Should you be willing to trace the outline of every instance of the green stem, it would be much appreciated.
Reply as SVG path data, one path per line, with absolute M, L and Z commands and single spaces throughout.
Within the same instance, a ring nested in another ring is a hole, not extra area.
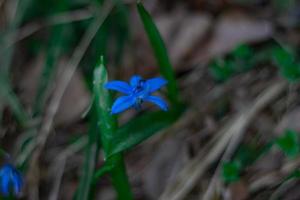
M 121 200 L 131 200 L 134 198 L 133 197 L 128 179 L 127 172 L 126 174 L 126 169 L 123 157 L 124 156 L 120 153 L 109 158 L 110 162 L 113 162 L 114 166 L 110 173 L 111 177 L 112 183 L 117 193 L 118 198 L 116 199 Z
M 112 166 L 110 173 L 111 179 L 114 187 L 117 193 L 117 200 L 132 200 L 133 196 L 130 187 L 127 175 L 124 161 L 122 153 L 119 153 L 108 157 L 109 151 L 113 142 L 113 135 L 116 134 L 117 126 L 117 121 L 115 116 L 111 115 L 110 111 L 111 105 L 111 100 L 109 92 L 104 87 L 104 86 L 108 79 L 106 70 L 104 64 L 103 57 L 101 57 L 99 64 L 94 71 L 94 92 L 95 96 L 94 100 L 98 106 L 96 107 L 98 115 L 101 120 L 99 124 L 101 132 L 101 141 L 107 166 Z

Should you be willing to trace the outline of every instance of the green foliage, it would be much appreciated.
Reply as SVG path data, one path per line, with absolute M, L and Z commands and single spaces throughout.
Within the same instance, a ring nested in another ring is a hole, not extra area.
M 300 177 L 300 170 L 298 169 L 296 169 L 290 173 L 286 178 L 285 181 L 287 180 L 294 179 L 299 179 Z
M 300 77 L 300 64 L 293 53 L 289 50 L 279 47 L 274 47 L 273 50 L 273 59 L 277 67 L 279 68 L 282 75 L 284 77 L 289 81 L 292 82 L 299 81 Z
M 242 168 L 245 168 L 249 166 L 255 162 L 258 158 L 267 152 L 268 152 L 272 144 L 267 144 L 260 148 L 255 144 L 244 144 L 240 146 L 234 158 L 235 158 L 236 161 L 239 162 Z
M 253 57 L 254 53 L 253 50 L 247 45 L 243 44 L 238 46 L 233 50 L 232 55 L 235 57 L 241 59 L 251 59 Z
M 0 149 L 0 156 L 7 156 L 7 155 L 6 151 L 1 148 Z
M 272 2 L 275 8 L 280 11 L 287 11 L 287 10 L 295 7 L 296 5 L 296 0 L 272 0 Z
M 93 79 L 94 81 L 93 94 L 94 96 L 92 104 L 89 115 L 90 119 L 90 126 L 88 136 L 88 143 L 86 147 L 86 152 L 84 164 L 83 173 L 81 177 L 80 184 L 76 194 L 76 199 L 80 200 L 84 200 L 90 198 L 91 186 L 92 186 L 95 168 L 98 156 L 98 152 L 100 147 L 100 138 L 99 125 L 99 121 L 102 120 L 101 109 L 100 104 L 105 105 L 109 99 L 107 97 L 107 93 L 103 92 L 102 85 L 103 87 L 103 80 L 104 82 L 106 77 L 106 73 L 107 72 L 103 73 L 103 60 L 101 59 L 100 63 L 95 67 Z M 108 100 L 104 101 L 103 97 L 101 100 L 100 100 L 101 95 Z
M 156 133 L 160 130 L 169 126 L 176 121 L 182 112 L 174 111 L 176 110 L 172 110 L 168 112 L 159 111 L 145 114 L 130 121 L 126 124 L 119 128 L 113 136 L 112 141 L 112 145 L 109 150 L 109 156 L 126 150 L 133 147 L 138 144 L 142 142 Z
M 102 176 L 110 172 L 111 170 L 112 172 L 113 166 L 111 165 L 109 165 L 105 163 L 105 164 L 95 171 L 93 179 L 93 183 L 95 184 Z
M 235 74 L 235 73 L 232 67 L 229 63 L 222 59 L 215 59 L 210 65 L 210 71 L 215 80 L 222 82 L 227 80 Z
M 279 148 L 289 157 L 291 158 L 295 158 L 298 154 L 299 156 L 299 150 L 300 145 L 299 140 L 299 135 L 296 131 L 290 130 L 286 130 L 283 136 L 280 137 L 276 139 L 276 143 Z
M 212 61 L 210 65 L 210 71 L 214 79 L 217 81 L 223 82 L 229 79 L 233 76 L 238 74 L 249 70 L 253 68 L 258 61 L 253 51 L 253 49 L 246 45 L 241 45 L 237 46 L 229 55 L 224 58 L 219 58 Z
M 94 72 L 94 93 L 96 93 L 94 97 L 95 107 L 95 111 L 99 117 L 97 121 L 97 125 L 101 132 L 101 142 L 103 149 L 106 161 L 106 166 L 111 166 L 110 173 L 112 182 L 116 190 L 118 195 L 118 199 L 123 200 L 129 200 L 133 199 L 127 176 L 124 162 L 123 157 L 121 153 L 115 154 L 113 156 L 107 157 L 110 147 L 114 144 L 113 136 L 115 135 L 117 128 L 117 122 L 115 116 L 110 114 L 110 109 L 112 104 L 109 92 L 104 86 L 108 79 L 107 72 L 104 65 L 103 57 L 102 57 L 99 64 L 96 68 Z
M 230 161 L 232 162 L 224 162 L 222 165 L 222 177 L 223 181 L 227 183 L 231 183 L 236 181 L 240 179 L 239 173 L 240 175 L 241 166 L 238 162 L 234 161 Z
M 25 126 L 28 124 L 29 120 L 30 119 L 28 115 L 25 111 L 21 103 L 11 87 L 10 81 L 6 78 L 5 78 L 0 75 L 0 97 L 2 100 L 1 104 L 2 103 L 9 106 L 13 113 L 16 118 L 20 124 L 21 126 Z
M 83 67 L 84 65 L 83 71 L 86 76 L 87 84 L 92 87 L 92 79 L 89 77 L 92 77 L 93 69 L 94 68 L 90 66 L 95 66 L 95 65 L 100 54 L 106 57 L 110 56 L 113 63 L 113 66 L 119 68 L 123 58 L 125 46 L 129 39 L 129 14 L 128 8 L 123 1 L 119 0 L 114 0 L 116 5 L 114 11 L 109 15 L 96 35 L 93 42 L 90 47 L 87 54 L 83 60 Z
M 174 72 L 169 58 L 168 53 L 163 40 L 151 16 L 140 1 L 139 3 L 138 1 L 137 6 L 138 12 L 143 24 L 149 40 L 153 49 L 158 64 L 160 68 L 160 72 L 168 82 L 167 88 L 168 92 L 168 97 L 171 102 L 176 107 L 179 103 L 178 88 Z
M 46 101 L 47 93 L 50 84 L 57 68 L 56 66 L 64 48 L 64 40 L 65 36 L 63 33 L 64 29 L 63 25 L 59 25 L 54 27 L 53 28 L 52 33 L 47 51 L 46 59 L 43 68 L 41 76 L 38 85 L 37 93 L 36 93 L 34 106 L 33 111 L 33 116 L 35 117 L 40 114 L 41 114 Z
M 222 177 L 223 181 L 227 183 L 231 183 L 236 181 L 240 179 L 240 175 L 245 169 L 246 168 L 252 165 L 258 159 L 262 156 L 268 153 L 272 146 L 273 146 L 273 142 L 268 143 L 260 147 L 257 146 L 257 142 L 255 139 L 252 143 L 250 142 L 246 144 L 243 144 L 239 147 L 232 160 L 227 162 L 223 163 L 221 171 L 222 173 Z

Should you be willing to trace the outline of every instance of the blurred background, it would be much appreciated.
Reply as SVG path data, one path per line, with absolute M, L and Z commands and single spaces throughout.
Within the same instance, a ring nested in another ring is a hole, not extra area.
M 300 151 L 299 135 L 300 123 L 299 83 L 300 78 L 299 43 L 300 2 L 294 0 L 145 0 L 143 4 L 151 14 L 165 42 L 178 82 L 181 98 L 186 106 L 185 112 L 174 124 L 127 152 L 125 158 L 134 195 L 137 200 L 163 200 L 226 199 L 239 200 L 276 199 L 295 200 L 300 199 L 299 181 Z M 139 74 L 146 78 L 158 76 L 157 64 L 136 8 L 136 0 L 0 0 L 0 146 L 10 154 L 13 161 L 24 172 L 25 186 L 21 199 L 71 199 L 79 183 L 84 157 L 84 148 L 87 143 L 88 121 L 84 116 L 92 100 L 92 74 L 100 55 L 104 55 L 110 79 L 128 80 L 133 74 Z M 104 177 L 97 184 L 96 199 L 107 200 L 116 199 L 108 177 Z M 119 124 L 124 124 L 137 114 L 133 109 L 119 116 Z M 104 163 L 99 159 L 98 167 Z

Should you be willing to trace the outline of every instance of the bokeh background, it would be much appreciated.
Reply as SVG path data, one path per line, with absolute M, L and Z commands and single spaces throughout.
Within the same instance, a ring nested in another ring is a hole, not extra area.
M 144 0 L 143 4 L 151 14 L 163 37 L 177 78 L 181 98 L 186 106 L 184 114 L 172 125 L 126 153 L 126 163 L 135 198 L 139 200 L 176 199 L 224 199 L 241 200 L 276 199 L 295 200 L 300 199 L 299 181 L 300 171 L 299 142 L 300 120 L 299 83 L 300 67 L 298 58 L 300 37 L 299 31 L 300 13 L 300 2 L 293 0 Z M 88 120 L 84 115 L 91 103 L 92 73 L 100 55 L 104 56 L 110 79 L 128 80 L 135 73 L 147 78 L 159 75 L 156 61 L 142 24 L 138 16 L 135 0 L 0 0 L 0 146 L 10 154 L 13 162 L 23 170 L 25 183 L 21 199 L 56 199 L 71 200 L 80 180 L 84 157 L 84 148 L 87 142 Z M 115 194 L 107 176 L 98 181 L 96 199 L 107 200 L 115 199 Z M 124 124 L 138 114 L 133 109 L 119 116 L 119 124 Z M 146 109 L 157 109 L 146 104 Z M 99 159 L 98 167 L 104 163 Z

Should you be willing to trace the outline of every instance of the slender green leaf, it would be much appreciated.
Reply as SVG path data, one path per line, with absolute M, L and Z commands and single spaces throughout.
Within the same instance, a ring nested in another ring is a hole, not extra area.
M 117 122 L 115 116 L 110 114 L 111 103 L 111 99 L 108 90 L 104 86 L 108 79 L 107 72 L 104 65 L 103 58 L 102 56 L 99 66 L 95 70 L 94 76 L 95 78 L 94 82 L 95 88 L 99 93 L 95 97 L 97 112 L 100 117 L 101 121 L 100 120 L 101 139 L 105 157 L 107 157 L 110 148 L 114 142 L 113 137 L 116 133 L 117 126 Z M 106 159 L 106 164 L 113 167 L 110 172 L 112 182 L 118 195 L 118 200 L 129 200 L 133 199 L 133 195 L 132 195 L 129 183 L 123 158 L 122 154 L 118 153 Z
M 41 113 L 46 101 L 47 93 L 49 87 L 49 83 L 53 80 L 53 76 L 56 70 L 56 66 L 60 55 L 61 55 L 64 38 L 63 31 L 63 25 L 58 25 L 53 28 L 53 33 L 50 39 L 50 43 L 48 48 L 47 51 L 47 56 L 39 82 L 33 110 L 33 116 L 37 116 Z
M 12 89 L 8 79 L 1 76 L 0 77 L 0 97 L 3 101 L 4 103 L 8 105 L 17 119 L 19 123 L 23 126 L 26 126 L 29 121 L 30 118 L 29 117 L 25 111 L 23 107 L 18 98 Z
M 138 12 L 140 17 L 142 21 L 146 32 L 148 36 L 149 40 L 151 44 L 160 69 L 161 74 L 168 80 L 167 91 L 168 89 L 168 97 L 171 102 L 175 107 L 179 104 L 178 89 L 174 71 L 173 70 L 171 63 L 169 59 L 168 53 L 162 38 L 151 16 L 144 7 L 142 3 L 138 1 L 137 6 Z
M 298 133 L 292 130 L 287 130 L 282 137 L 279 137 L 276 141 L 276 143 L 279 147 L 288 157 L 295 158 L 300 152 L 300 148 L 299 137 Z
M 210 71 L 213 77 L 216 81 L 218 81 L 222 82 L 227 80 L 231 77 L 232 77 L 235 72 L 234 71 L 232 66 L 228 65 L 228 64 L 225 60 L 221 59 L 216 59 L 210 66 Z
M 300 177 L 300 170 L 298 169 L 296 169 L 290 173 L 285 179 L 285 181 L 292 179 L 299 179 Z
M 99 88 L 101 83 L 101 77 L 99 71 L 100 66 L 99 65 L 95 68 L 93 77 L 94 81 L 93 93 L 94 97 L 92 105 L 90 112 L 90 123 L 89 136 L 88 143 L 86 149 L 86 153 L 84 165 L 83 172 L 78 190 L 76 194 L 76 199 L 80 200 L 84 200 L 89 199 L 91 192 L 93 184 L 93 178 L 96 164 L 99 152 L 100 138 L 99 126 L 98 126 L 100 119 L 99 110 L 100 96 L 102 96 L 102 92 Z
M 222 177 L 225 183 L 230 183 L 234 182 L 240 179 L 239 172 L 240 174 L 240 164 L 237 162 L 231 161 L 233 162 L 224 162 L 222 166 Z
M 156 133 L 160 130 L 169 126 L 177 120 L 181 112 L 175 111 L 164 112 L 162 111 L 158 111 L 156 112 L 148 113 L 136 118 L 119 128 L 117 132 L 113 136 L 112 140 L 113 142 L 111 147 L 109 150 L 109 156 L 113 155 L 131 148 L 145 140 Z
M 275 63 L 278 67 L 283 77 L 285 77 L 287 80 L 292 82 L 299 81 L 300 77 L 300 63 L 297 62 L 295 56 L 289 51 L 280 47 L 275 47 L 273 50 L 273 59 Z
M 17 29 L 22 22 L 25 14 L 26 14 L 28 7 L 32 4 L 33 0 L 21 0 L 15 4 L 16 8 L 16 10 L 12 10 L 12 13 L 15 15 L 11 17 L 10 25 L 9 23 L 7 30 L 6 28 L 3 37 L 0 37 L 0 75 L 3 76 L 8 77 L 9 75 L 9 71 L 12 60 L 13 54 L 15 47 L 15 45 L 11 45 L 11 43 L 15 38 L 17 34 Z
M 101 119 L 100 125 L 101 133 L 101 138 L 102 144 L 105 152 L 105 154 L 110 147 L 110 145 L 112 136 L 116 130 L 117 126 L 117 122 L 115 116 L 110 114 L 111 104 L 112 106 L 111 99 L 109 92 L 104 86 L 105 84 L 108 80 L 107 72 L 103 63 L 103 57 L 102 57 L 100 63 L 95 70 L 94 75 L 95 79 L 94 80 L 94 87 L 97 92 L 100 95 L 95 95 L 95 99 L 97 112 L 99 116 L 99 119 Z
M 105 166 L 103 166 L 99 169 L 95 171 L 93 179 L 93 182 L 96 183 L 97 181 L 98 180 L 104 175 L 111 171 L 113 168 L 113 166 L 105 164 L 103 165 Z
M 250 59 L 254 54 L 253 50 L 249 46 L 245 44 L 242 44 L 238 46 L 233 50 L 232 55 L 237 58 L 242 59 Z

